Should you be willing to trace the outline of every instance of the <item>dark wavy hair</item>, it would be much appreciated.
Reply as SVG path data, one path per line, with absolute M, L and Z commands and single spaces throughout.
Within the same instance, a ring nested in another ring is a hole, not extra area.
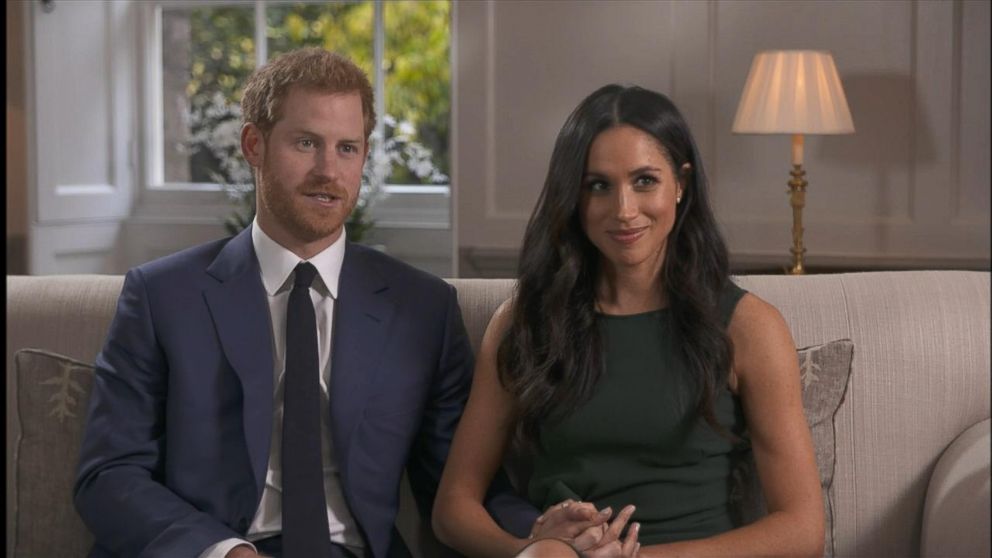
M 541 424 L 561 418 L 590 398 L 603 370 L 603 352 L 595 315 L 595 287 L 600 267 L 600 253 L 585 234 L 580 222 L 579 209 L 588 152 L 595 137 L 608 128 L 627 124 L 655 138 L 682 182 L 683 194 L 667 244 L 659 286 L 666 294 L 674 324 L 675 346 L 680 347 L 689 374 L 684 412 L 692 408 L 720 433 L 729 434 L 714 417 L 714 402 L 719 390 L 727 385 L 732 349 L 717 310 L 718 297 L 729 281 L 727 250 L 710 207 L 702 161 L 686 122 L 673 103 L 662 94 L 634 86 L 626 87 L 614 84 L 600 88 L 582 101 L 567 119 L 556 140 L 545 184 L 525 232 L 519 265 L 517 286 L 511 309 L 511 324 L 498 349 L 497 364 L 501 383 L 516 399 L 516 441 L 532 449 L 539 441 Z

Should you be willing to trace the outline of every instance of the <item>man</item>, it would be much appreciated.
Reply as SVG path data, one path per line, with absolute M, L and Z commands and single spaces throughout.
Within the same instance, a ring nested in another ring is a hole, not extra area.
M 305 49 L 281 55 L 251 75 L 243 96 L 242 152 L 254 171 L 258 213 L 253 225 L 235 237 L 186 250 L 129 270 L 105 347 L 99 355 L 74 496 L 77 509 L 97 540 L 92 556 L 193 557 L 285 556 L 289 557 L 409 556 L 395 528 L 400 479 L 406 469 L 422 514 L 428 518 L 451 438 L 469 390 L 473 358 L 452 286 L 368 248 L 347 243 L 343 225 L 356 203 L 374 119 L 372 90 L 365 74 L 346 58 L 318 49 Z M 491 491 L 490 512 L 517 533 L 526 534 L 538 513 L 512 494 L 502 476 Z

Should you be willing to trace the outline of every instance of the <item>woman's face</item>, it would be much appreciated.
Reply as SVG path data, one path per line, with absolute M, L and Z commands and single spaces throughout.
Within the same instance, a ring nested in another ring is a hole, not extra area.
M 656 273 L 660 271 L 664 258 L 668 236 L 674 224 L 676 211 L 676 198 L 681 196 L 681 188 L 673 168 L 659 143 L 651 136 L 629 125 L 620 125 L 605 130 L 596 137 L 591 145 L 582 184 L 580 215 L 583 230 L 602 255 L 603 262 L 615 272 L 645 271 Z

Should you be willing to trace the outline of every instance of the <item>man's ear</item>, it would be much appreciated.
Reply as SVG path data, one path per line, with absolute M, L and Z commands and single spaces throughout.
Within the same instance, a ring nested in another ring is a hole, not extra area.
M 260 167 L 264 157 L 264 152 L 265 148 L 264 139 L 260 129 L 254 123 L 247 123 L 242 127 L 241 134 L 241 145 L 242 153 L 247 162 L 254 168 Z

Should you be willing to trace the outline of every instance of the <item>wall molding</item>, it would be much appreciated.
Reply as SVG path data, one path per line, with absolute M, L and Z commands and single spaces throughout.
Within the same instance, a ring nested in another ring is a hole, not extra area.
M 883 257 L 843 254 L 815 254 L 807 255 L 805 264 L 810 273 L 834 273 L 915 270 L 957 270 L 988 271 L 988 263 L 979 258 L 960 257 L 956 258 L 926 258 L 910 255 L 894 255 Z M 516 278 L 519 252 L 513 249 L 495 248 L 463 248 L 460 252 L 459 278 Z M 733 254 L 730 259 L 730 267 L 732 275 L 767 274 L 784 274 L 791 265 L 791 256 L 784 250 L 780 252 L 743 252 Z

